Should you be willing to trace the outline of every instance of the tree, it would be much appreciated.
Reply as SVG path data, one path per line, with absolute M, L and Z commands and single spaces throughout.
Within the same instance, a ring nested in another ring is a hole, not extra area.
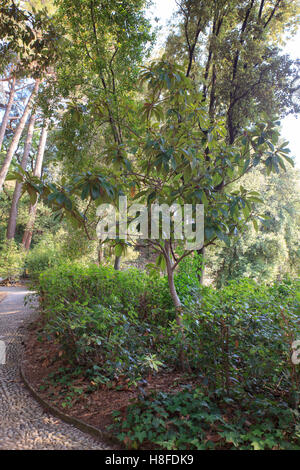
M 277 41 L 288 31 L 295 31 L 299 7 L 297 2 L 254 0 L 241 1 L 231 0 L 218 0 L 211 2 L 188 0 L 178 0 L 177 27 L 169 37 L 166 46 L 167 54 L 184 65 L 187 73 L 202 90 L 204 100 L 207 104 L 212 125 L 216 116 L 226 116 L 227 140 L 229 144 L 233 144 L 244 128 L 262 120 L 268 120 L 268 116 L 274 115 L 281 116 L 286 113 L 299 111 L 299 105 L 293 98 L 297 89 L 298 68 L 296 63 L 280 53 Z M 199 280 L 203 280 L 203 269 L 202 262 L 199 271 Z M 217 190 L 221 191 L 225 182 L 221 181 Z M 200 250 L 200 254 L 204 257 L 204 250 Z M 209 158 L 209 149 L 207 149 L 207 158 Z
M 257 209 L 266 217 L 258 220 L 257 226 L 249 227 L 239 237 L 233 237 L 228 247 L 220 246 L 211 247 L 207 256 L 207 263 L 210 271 L 216 282 L 217 286 L 223 285 L 227 280 L 245 277 L 255 278 L 258 282 L 265 281 L 274 281 L 282 278 L 286 275 L 295 276 L 299 275 L 299 252 L 300 248 L 299 231 L 299 206 L 300 202 L 299 171 L 294 169 L 289 169 L 278 178 L 273 174 L 266 176 L 263 168 L 259 168 L 244 177 L 241 183 L 249 188 L 258 190 L 262 196 L 263 203 L 258 205 Z
M 216 114 L 226 116 L 229 143 L 233 143 L 240 130 L 258 118 L 262 113 L 282 115 L 286 112 L 297 112 L 299 109 L 292 100 L 295 90 L 295 81 L 298 76 L 297 64 L 280 53 L 279 42 L 287 32 L 290 34 L 297 29 L 299 6 L 297 2 L 254 0 L 241 1 L 231 0 L 218 0 L 211 3 L 191 0 L 177 0 L 178 10 L 179 30 L 170 35 L 166 47 L 167 52 L 177 60 L 186 64 L 187 72 L 202 87 L 204 98 L 207 102 L 212 116 Z
M 49 124 L 48 120 L 45 120 L 41 132 L 38 150 L 36 158 L 35 166 L 33 176 L 37 178 L 40 178 L 42 174 L 42 168 L 44 155 L 46 144 L 48 132 L 48 128 Z M 26 251 L 29 251 L 31 243 L 36 215 L 38 200 L 37 198 L 35 202 L 31 202 L 29 210 L 29 217 L 27 225 L 24 234 L 23 238 L 22 243 Z
M 120 121 L 126 113 L 137 78 L 139 64 L 147 53 L 147 43 L 151 43 L 150 24 L 145 17 L 144 8 L 147 3 L 143 0 L 136 0 L 128 2 L 106 1 L 101 3 L 97 0 L 91 1 L 63 1 L 57 2 L 58 9 L 56 18 L 64 27 L 64 38 L 62 42 L 61 61 L 57 64 L 56 75 L 53 85 L 54 92 L 65 100 L 68 106 L 61 122 L 61 133 L 57 137 L 58 158 L 62 160 L 66 175 L 70 169 L 73 174 L 76 163 L 81 170 L 95 166 L 97 161 L 101 161 L 105 152 L 115 151 L 115 161 L 122 162 L 124 156 L 122 151 L 123 141 L 123 134 Z M 116 268 L 120 265 L 116 259 Z
M 20 119 L 11 142 L 6 155 L 4 161 L 0 170 L 0 191 L 2 190 L 12 159 L 16 150 L 23 131 L 25 127 L 27 119 L 31 111 L 33 104 L 35 98 L 38 92 L 40 81 L 38 78 L 35 82 L 34 87 L 28 100 L 23 113 Z
M 232 190 L 231 185 L 249 171 L 255 164 L 264 164 L 269 172 L 279 172 L 280 166 L 284 166 L 283 159 L 291 161 L 287 154 L 287 149 L 278 143 L 278 134 L 272 122 L 259 125 L 257 129 L 249 129 L 235 147 L 226 143 L 226 130 L 223 123 L 219 120 L 212 129 L 210 117 L 203 103 L 202 94 L 195 90 L 192 80 L 186 77 L 182 70 L 164 60 L 144 70 L 141 79 L 147 84 L 148 94 L 146 101 L 138 102 L 128 115 L 128 120 L 122 124 L 125 145 L 122 146 L 122 151 L 127 157 L 122 166 L 110 164 L 109 168 L 102 166 L 101 172 L 89 172 L 72 178 L 72 182 L 59 186 L 35 180 L 26 172 L 25 179 L 28 190 L 37 192 L 61 214 L 65 214 L 84 227 L 87 233 L 86 213 L 81 213 L 77 197 L 88 201 L 88 208 L 93 201 L 103 202 L 110 201 L 116 203 L 120 194 L 127 194 L 131 197 L 138 187 L 140 192 L 134 196 L 135 200 L 146 201 L 149 206 L 153 202 L 171 204 L 205 204 L 205 235 L 204 246 L 209 246 L 218 239 L 229 243 L 229 237 L 243 228 L 254 215 L 253 204 L 259 200 L 257 192 L 247 190 L 242 187 Z M 187 250 L 179 258 L 173 250 L 174 230 L 166 241 L 160 233 L 158 240 L 146 239 L 159 254 L 158 264 L 167 270 L 170 291 L 175 307 L 178 324 L 182 326 L 181 313 L 181 303 L 177 293 L 174 281 L 174 273 L 180 262 L 194 250 Z M 120 241 L 116 246 L 116 255 L 119 257 L 126 245 Z M 107 161 L 113 162 L 115 157 L 115 147 Z M 224 181 L 223 192 L 218 191 L 219 181 Z M 144 117 L 143 123 L 136 121 L 136 115 Z M 210 150 L 209 161 L 206 157 L 206 148 Z M 24 175 L 15 175 L 11 177 L 24 178 Z M 135 132 L 138 125 L 140 132 Z
M 90 2 L 80 2 L 80 23 L 78 2 L 58 2 L 60 17 L 66 22 L 64 63 L 58 73 L 56 86 L 65 100 L 63 104 L 64 113 L 61 122 L 62 130 L 70 131 L 65 136 L 61 133 L 61 148 L 69 148 L 68 173 L 56 183 L 41 179 L 25 170 L 10 176 L 21 182 L 34 200 L 39 197 L 52 208 L 58 218 L 65 216 L 74 224 L 81 227 L 89 239 L 91 228 L 89 214 L 97 205 L 107 201 L 117 206 L 118 196 L 124 195 L 149 207 L 152 203 L 172 205 L 176 203 L 181 209 L 184 204 L 202 204 L 205 208 L 204 248 L 220 240 L 228 244 L 232 236 L 241 231 L 255 215 L 255 205 L 259 200 L 258 193 L 235 184 L 255 166 L 263 165 L 268 173 L 278 173 L 285 168 L 284 161 L 291 163 L 286 146 L 279 143 L 278 121 L 271 118 L 264 122 L 248 120 L 244 130 L 240 129 L 232 143 L 228 129 L 227 113 L 215 112 L 214 101 L 206 102 L 205 94 L 193 76 L 191 65 L 183 68 L 164 58 L 145 67 L 138 82 L 135 53 L 142 57 L 144 31 L 139 35 L 136 29 L 137 19 L 141 17 L 141 2 L 130 2 L 129 6 L 115 2 L 104 2 L 100 10 L 97 0 Z M 180 255 L 175 251 L 175 222 L 168 237 L 164 237 L 161 229 L 157 238 L 146 237 L 145 241 L 157 251 L 157 266 L 167 271 L 170 292 L 176 313 L 176 320 L 184 338 L 184 319 L 181 301 L 178 295 L 174 278 L 176 270 L 182 260 L 193 253 L 192 249 L 185 250 Z M 119 239 L 114 240 L 115 253 L 118 258 L 126 250 L 126 243 L 121 239 L 119 223 Z M 89 151 L 82 161 L 87 171 L 71 172 L 72 168 L 79 169 L 80 160 L 88 146 L 99 147 L 96 153 Z M 92 121 L 99 133 L 88 141 L 84 141 L 89 134 L 88 126 Z M 192 225 L 194 216 L 189 216 L 188 223 Z M 99 31 L 106 31 L 100 41 Z M 192 54 L 197 49 L 190 44 Z
M 22 190 L 22 183 L 16 182 L 15 188 L 12 201 L 10 212 L 8 225 L 7 230 L 7 239 L 14 239 L 15 235 L 17 221 L 18 209 L 18 205 Z M 29 155 L 31 147 L 34 130 L 35 120 L 36 122 L 36 116 L 33 111 L 29 120 L 27 135 L 26 141 L 25 143 L 24 150 L 21 163 L 21 167 L 24 171 L 26 169 Z
M 26 106 L 17 126 L 0 171 L 0 192 L 2 191 L 3 185 L 16 149 L 20 139 L 32 106 L 38 92 L 39 86 L 44 74 L 49 73 L 49 68 L 56 56 L 56 48 L 55 43 L 57 38 L 56 31 L 51 22 L 44 12 L 39 12 L 31 13 L 18 6 L 13 1 L 5 0 L 0 8 L 1 17 L 0 24 L 0 31 L 1 43 L 0 47 L 3 57 L 2 69 L 13 61 L 14 77 L 30 77 L 35 79 L 34 87 Z M 5 113 L 0 132 L 4 135 L 7 124 L 9 113 Z M 13 96 L 12 92 L 7 108 L 12 104 Z
M 7 126 L 9 119 L 9 117 L 13 103 L 14 99 L 15 92 L 16 78 L 14 75 L 9 81 L 10 85 L 9 96 L 4 115 L 1 123 L 0 134 L 0 151 L 1 149 L 7 127 Z
M 2 0 L 0 8 L 0 34 L 1 40 L 0 49 L 2 57 L 1 64 L 1 71 L 10 64 L 14 62 L 14 71 L 17 77 L 22 77 L 29 76 L 33 78 L 41 78 L 57 58 L 57 45 L 59 38 L 57 29 L 51 18 L 49 18 L 44 10 L 30 12 L 12 0 Z

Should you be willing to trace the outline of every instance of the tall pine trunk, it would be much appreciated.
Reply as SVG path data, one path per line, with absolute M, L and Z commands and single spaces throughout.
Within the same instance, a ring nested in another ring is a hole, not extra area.
M 18 212 L 18 205 L 21 194 L 22 188 L 22 183 L 17 181 L 15 187 L 12 203 L 10 211 L 9 220 L 7 230 L 7 239 L 13 239 L 15 236 Z M 21 167 L 25 170 L 27 165 L 33 137 L 35 121 L 36 117 L 34 113 L 33 113 L 30 118 L 27 135 L 26 141 L 25 143 L 23 155 L 21 163 Z
M 14 76 L 12 79 L 11 85 L 8 102 L 6 106 L 6 108 L 1 125 L 0 132 L 0 151 L 1 149 L 7 127 L 7 126 L 9 119 L 10 112 L 13 104 L 15 92 L 16 79 Z
M 45 149 L 48 132 L 48 121 L 46 120 L 42 129 L 39 144 L 34 171 L 34 176 L 41 177 L 42 171 L 42 167 Z M 30 205 L 29 214 L 29 218 L 24 234 L 23 238 L 22 243 L 26 251 L 29 251 L 31 243 L 36 216 L 38 200 L 35 203 Z
M 11 162 L 20 140 L 23 131 L 35 97 L 38 91 L 40 80 L 38 79 L 35 83 L 34 88 L 30 96 L 26 105 L 22 116 L 19 122 L 8 150 L 1 169 L 0 172 L 0 192 L 3 188 L 3 185 L 9 169 Z

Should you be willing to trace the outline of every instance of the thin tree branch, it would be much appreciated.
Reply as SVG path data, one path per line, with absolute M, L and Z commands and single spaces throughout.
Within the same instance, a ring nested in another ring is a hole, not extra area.
M 277 1 L 268 19 L 265 23 L 264 25 L 264 29 L 266 28 L 272 19 L 281 2 L 283 1 L 281 0 L 277 0 Z

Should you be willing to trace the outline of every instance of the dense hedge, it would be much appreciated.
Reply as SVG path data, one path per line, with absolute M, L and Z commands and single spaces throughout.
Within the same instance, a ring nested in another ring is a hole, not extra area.
M 117 272 L 111 268 L 94 266 L 64 265 L 41 274 L 39 287 L 49 331 L 54 334 L 70 358 L 80 363 L 101 365 L 104 375 L 107 375 L 106 359 L 110 364 L 108 376 L 112 377 L 117 369 L 132 369 L 130 363 L 134 364 L 133 370 L 138 369 L 139 357 L 154 354 L 162 358 L 164 363 L 176 365 L 179 351 L 182 345 L 181 333 L 177 328 L 166 278 L 153 279 L 137 270 Z M 291 362 L 291 344 L 299 334 L 299 282 L 288 282 L 272 286 L 257 285 L 254 281 L 242 280 L 238 283 L 232 282 L 221 290 L 202 288 L 194 291 L 194 296 L 184 310 L 184 320 L 186 331 L 185 350 L 186 358 L 191 368 L 199 373 L 205 383 L 210 389 L 223 388 L 229 392 L 234 383 L 242 383 L 246 389 L 253 392 L 275 387 L 279 390 L 290 390 L 290 400 L 296 400 L 298 377 Z M 184 292 L 188 283 L 182 284 Z M 178 279 L 179 293 L 181 283 Z
M 151 278 L 144 273 L 136 269 L 131 269 L 127 271 L 117 271 L 110 267 L 99 267 L 95 265 L 84 266 L 80 264 L 65 264 L 44 272 L 40 275 L 39 284 L 47 309 L 58 311 L 71 304 L 92 306 L 100 304 L 107 307 L 120 309 L 122 313 L 138 315 L 139 319 L 154 322 L 158 316 L 159 322 L 167 321 L 174 316 L 171 298 L 168 291 L 167 278 Z
M 143 371 L 152 365 L 153 354 L 156 350 L 155 339 L 159 337 L 160 330 L 165 328 L 174 317 L 174 313 L 166 279 L 152 279 L 135 269 L 124 272 L 118 272 L 109 267 L 85 266 L 74 264 L 67 264 L 46 271 L 40 275 L 39 292 L 46 321 L 46 329 L 61 345 L 67 358 L 73 363 L 85 366 L 96 383 L 104 383 L 124 373 L 128 375 L 133 384 L 138 382 Z

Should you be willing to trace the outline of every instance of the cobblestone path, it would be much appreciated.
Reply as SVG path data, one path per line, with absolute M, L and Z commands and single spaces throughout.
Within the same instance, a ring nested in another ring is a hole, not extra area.
M 0 341 L 4 341 L 6 345 L 6 364 L 0 366 L 0 450 L 16 449 L 57 450 L 103 450 L 108 449 L 105 444 L 99 443 L 73 426 L 67 424 L 43 411 L 39 404 L 33 399 L 21 381 L 19 374 L 19 363 L 22 350 L 22 335 L 20 329 L 25 320 L 30 318 L 33 313 L 32 308 L 24 306 L 24 296 L 29 293 L 25 288 L 12 287 L 10 288 L 0 288 L 0 292 L 8 292 L 7 296 L 0 304 Z

